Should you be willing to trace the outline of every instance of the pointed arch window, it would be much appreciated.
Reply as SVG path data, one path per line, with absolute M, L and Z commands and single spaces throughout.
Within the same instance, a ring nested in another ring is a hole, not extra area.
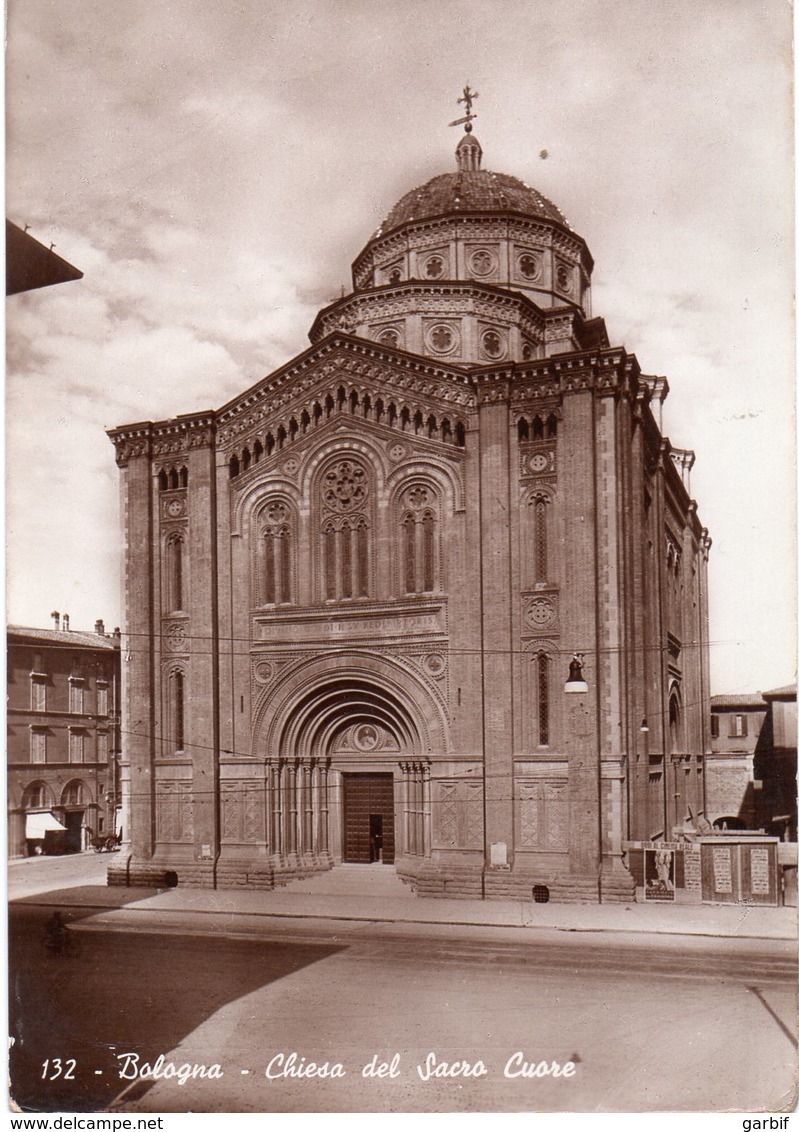
M 545 654 L 540 653 L 536 662 L 537 674 L 538 712 L 538 745 L 543 746 L 548 746 L 550 741 L 550 726 L 549 659 Z
M 165 549 L 166 567 L 166 610 L 170 612 L 183 611 L 186 607 L 186 590 L 185 581 L 186 563 L 185 544 L 183 532 L 173 532 L 168 536 Z
M 185 749 L 186 692 L 185 685 L 185 676 L 183 670 L 177 669 L 171 673 L 169 680 L 169 705 L 170 745 L 174 751 L 179 752 Z
M 282 500 L 272 500 L 266 506 L 262 514 L 262 521 L 259 529 L 258 552 L 259 604 L 286 604 L 294 601 L 293 590 L 293 516 L 290 506 Z
M 538 495 L 533 499 L 534 513 L 534 576 L 536 582 L 547 582 L 548 564 L 548 499 L 542 495 Z
M 436 494 L 428 485 L 418 484 L 405 490 L 400 497 L 400 511 L 399 528 L 400 552 L 398 559 L 401 565 L 401 591 L 407 594 L 434 592 L 438 587 L 438 499 Z

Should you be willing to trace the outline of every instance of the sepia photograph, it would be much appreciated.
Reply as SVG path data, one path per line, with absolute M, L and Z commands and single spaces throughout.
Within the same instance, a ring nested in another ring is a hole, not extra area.
M 777 0 L 34 0 L 6 0 L 6 372 L 8 1111 L 13 1114 L 108 1114 L 121 1122 L 51 1127 L 168 1129 L 205 1114 L 447 1114 L 549 1114 L 591 1129 L 603 1114 L 741 1114 L 787 1122 L 797 1103 L 796 457 L 793 11 Z

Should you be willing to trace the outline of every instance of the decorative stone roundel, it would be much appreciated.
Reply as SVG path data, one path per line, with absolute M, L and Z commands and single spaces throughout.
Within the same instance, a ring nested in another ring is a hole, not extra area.
M 285 472 L 290 475 L 294 475 L 297 471 L 299 467 L 299 463 L 295 458 L 291 458 L 284 462 L 283 468 Z
M 165 502 L 164 511 L 167 517 L 175 518 L 184 515 L 185 511 L 185 500 L 178 498 L 174 498 Z
M 186 639 L 186 630 L 183 624 L 173 624 L 168 627 L 166 632 L 167 646 L 172 651 L 180 651 L 185 647 Z
M 439 653 L 431 653 L 424 658 L 424 667 L 430 675 L 435 677 L 439 676 L 444 672 L 446 665 L 445 657 Z
M 557 266 L 556 278 L 558 289 L 567 293 L 571 291 L 572 283 L 571 273 L 565 265 L 561 264 Z
M 505 345 L 503 337 L 497 330 L 491 329 L 484 331 L 481 337 L 481 343 L 483 351 L 488 358 L 495 359 L 499 359 L 504 356 L 505 350 Z
M 439 255 L 431 255 L 425 261 L 423 267 L 424 273 L 427 278 L 436 279 L 440 278 L 444 275 L 445 265 L 443 257 Z
M 353 736 L 353 740 L 357 749 L 363 751 L 372 751 L 378 746 L 380 739 L 380 733 L 374 725 L 366 723 L 356 727 Z
M 554 611 L 552 605 L 548 602 L 544 600 L 536 600 L 531 605 L 527 614 L 527 622 L 532 626 L 540 626 L 548 624 L 554 619 Z
M 254 673 L 257 681 L 262 684 L 267 684 L 272 678 L 274 674 L 274 668 L 272 664 L 262 660 L 255 665 Z
M 478 249 L 472 253 L 469 259 L 469 265 L 471 272 L 478 276 L 487 276 L 496 270 L 496 258 L 493 253 L 486 249 Z
M 522 276 L 527 279 L 534 280 L 539 276 L 540 270 L 540 263 L 536 256 L 528 253 L 524 253 L 519 257 L 518 264 L 519 271 Z
M 323 496 L 325 504 L 329 509 L 341 513 L 350 513 L 363 505 L 368 493 L 368 483 L 365 471 L 360 465 L 348 460 L 340 460 L 325 473 L 323 488 Z
M 432 351 L 441 354 L 449 354 L 455 351 L 458 345 L 458 338 L 454 328 L 446 324 L 436 324 L 428 329 L 426 336 L 426 340 L 429 347 Z
M 398 461 L 404 458 L 408 452 L 406 448 L 402 443 L 397 443 L 390 446 L 388 454 L 392 461 Z

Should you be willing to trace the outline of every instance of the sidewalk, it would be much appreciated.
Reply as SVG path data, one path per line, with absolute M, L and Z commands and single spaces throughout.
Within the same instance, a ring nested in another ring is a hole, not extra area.
M 192 913 L 202 917 L 258 917 L 325 921 L 525 928 L 567 932 L 632 933 L 792 941 L 797 939 L 797 909 L 790 907 L 772 908 L 747 905 L 623 904 L 536 904 L 532 902 L 420 898 L 399 886 L 395 876 L 387 877 L 385 890 L 358 894 L 357 876 L 345 892 L 316 891 L 312 878 L 270 891 L 239 889 L 210 890 L 178 887 L 166 890 L 120 888 L 81 883 L 73 888 L 54 885 L 52 890 L 15 896 L 12 871 L 8 899 L 40 904 L 112 910 L 124 908 L 124 913 Z

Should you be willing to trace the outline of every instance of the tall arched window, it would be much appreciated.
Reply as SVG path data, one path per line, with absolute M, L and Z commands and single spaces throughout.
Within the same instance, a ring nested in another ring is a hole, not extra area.
M 437 589 L 438 567 L 438 537 L 437 528 L 438 501 L 435 493 L 428 485 L 418 484 L 405 490 L 400 497 L 399 520 L 401 591 L 407 594 L 433 592 Z
M 83 783 L 79 780 L 71 780 L 65 787 L 62 793 L 61 805 L 66 806 L 78 806 L 85 805 L 87 800 L 87 792 Z
M 675 690 L 671 695 L 669 701 L 668 713 L 669 721 L 669 742 L 671 754 L 680 754 L 684 753 L 684 744 L 682 736 L 681 713 L 679 697 Z
M 185 680 L 184 673 L 180 670 L 176 670 L 170 676 L 170 686 L 171 744 L 175 751 L 183 751 L 185 746 Z
M 549 690 L 549 658 L 543 653 L 537 657 L 538 713 L 538 742 L 540 746 L 548 746 L 550 738 L 550 713 Z
M 292 514 L 289 505 L 280 499 L 269 502 L 262 513 L 258 546 L 259 600 L 261 604 L 285 604 L 293 601 L 293 559 Z
M 168 535 L 166 546 L 166 609 L 171 612 L 184 610 L 186 606 L 184 537 L 181 531 Z
M 52 797 L 46 785 L 42 782 L 35 782 L 28 785 L 23 793 L 22 802 L 22 808 L 26 810 L 34 810 L 47 808 L 52 805 Z
M 371 589 L 371 490 L 368 471 L 358 459 L 346 458 L 337 461 L 326 469 L 321 479 L 321 591 L 325 600 L 350 600 L 369 596 Z
M 534 574 L 536 582 L 547 582 L 548 560 L 548 501 L 543 495 L 538 495 L 533 499 L 534 513 Z

